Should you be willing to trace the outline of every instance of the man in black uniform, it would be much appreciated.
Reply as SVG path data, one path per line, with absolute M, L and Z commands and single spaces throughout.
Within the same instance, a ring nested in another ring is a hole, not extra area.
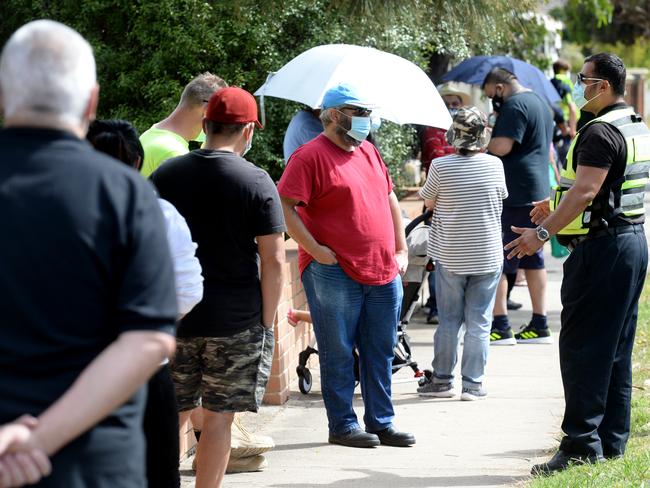
M 563 306 L 559 350 L 566 405 L 562 428 L 565 433 L 558 452 L 549 462 L 533 466 L 533 474 L 562 470 L 572 461 L 597 461 L 623 456 L 629 435 L 632 378 L 631 357 L 636 326 L 638 301 L 645 280 L 648 252 L 643 226 L 645 214 L 643 203 L 650 162 L 650 130 L 624 101 L 626 70 L 621 60 L 612 54 L 598 53 L 586 59 L 574 91 L 574 99 L 579 107 L 597 116 L 580 130 L 572 142 L 560 186 L 556 188 L 548 206 L 537 206 L 531 213 L 537 229 L 512 229 L 522 235 L 506 246 L 512 256 L 531 255 L 554 233 L 573 252 L 565 262 L 561 296 Z

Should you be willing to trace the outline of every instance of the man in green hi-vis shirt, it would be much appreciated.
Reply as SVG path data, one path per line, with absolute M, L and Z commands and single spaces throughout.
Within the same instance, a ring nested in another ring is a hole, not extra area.
M 140 139 L 144 149 L 145 156 L 141 171 L 143 176 L 148 177 L 166 160 L 189 152 L 189 141 L 195 140 L 201 133 L 203 116 L 210 96 L 219 89 L 227 86 L 226 82 L 217 76 L 207 72 L 198 76 L 188 83 L 184 89 L 177 107 L 167 118 L 155 124 L 141 135 Z

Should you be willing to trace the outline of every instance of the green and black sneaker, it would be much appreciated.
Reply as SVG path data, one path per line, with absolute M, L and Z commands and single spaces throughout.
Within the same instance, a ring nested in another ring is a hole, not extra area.
M 522 326 L 519 333 L 515 334 L 516 343 L 531 344 L 552 344 L 553 340 L 549 328 L 539 329 L 529 325 Z
M 517 341 L 515 337 L 511 328 L 510 327 L 504 331 L 494 328 L 492 328 L 490 335 L 490 345 L 497 346 L 516 345 Z

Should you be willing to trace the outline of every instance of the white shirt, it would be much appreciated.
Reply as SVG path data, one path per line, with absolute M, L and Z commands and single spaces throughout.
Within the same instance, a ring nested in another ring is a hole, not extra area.
M 467 275 L 487 274 L 496 271 L 502 267 L 504 257 L 502 245 L 501 216 L 503 205 L 502 200 L 508 196 L 502 163 L 500 159 L 494 156 L 480 153 L 470 156 L 454 154 L 435 159 L 431 163 L 426 183 L 419 193 L 425 199 L 436 199 L 427 254 L 452 273 Z
M 191 311 L 194 306 L 200 302 L 203 296 L 203 284 L 202 269 L 198 259 L 195 254 L 197 246 L 192 240 L 191 234 L 188 225 L 183 217 L 169 201 L 159 198 L 158 201 L 166 222 L 167 236 L 174 267 L 178 308 L 179 315 L 184 315 Z

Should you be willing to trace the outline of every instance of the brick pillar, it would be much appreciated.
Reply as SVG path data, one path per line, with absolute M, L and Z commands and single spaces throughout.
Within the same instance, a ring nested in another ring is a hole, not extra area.
M 300 309 L 307 309 L 307 302 L 300 278 L 296 245 L 294 241 L 287 241 L 287 248 L 285 268 L 284 273 L 285 283 L 281 300 L 278 310 L 275 329 L 275 348 L 272 368 L 264 399 L 265 403 L 277 405 L 285 403 L 288 399 L 290 394 L 290 385 L 297 378 L 296 369 L 298 362 L 298 354 L 309 345 L 314 333 L 310 324 L 301 323 L 295 328 L 288 323 L 286 315 L 289 308 Z M 316 356 L 312 356 L 315 361 Z

